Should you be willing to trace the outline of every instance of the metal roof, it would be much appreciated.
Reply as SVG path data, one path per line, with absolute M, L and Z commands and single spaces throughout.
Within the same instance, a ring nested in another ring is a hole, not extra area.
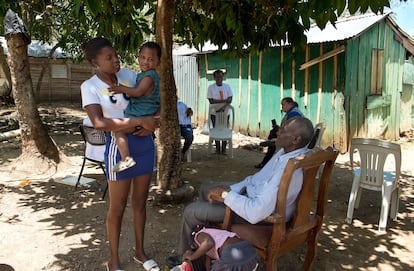
M 316 24 L 311 25 L 310 29 L 305 32 L 308 44 L 315 43 L 320 43 L 336 41 L 345 40 L 358 36 L 379 21 L 383 20 L 393 12 L 387 11 L 382 14 L 367 13 L 360 15 L 350 15 L 341 17 L 335 22 L 335 26 L 328 22 L 326 26 L 322 31 Z M 193 47 L 190 48 L 186 45 L 176 48 L 175 53 L 173 54 L 186 55 L 212 52 L 218 50 L 218 46 L 214 45 L 207 41 L 203 46 L 201 51 L 200 51 Z M 283 45 L 289 45 L 287 43 Z M 279 46 L 278 44 L 273 46 Z
M 48 55 L 53 46 L 52 44 L 47 44 L 43 43 L 40 41 L 36 40 L 32 40 L 28 47 L 28 56 L 33 57 L 48 57 Z M 61 48 L 57 48 L 53 54 L 53 58 L 69 58 L 71 57 L 68 53 L 63 52 Z M 4 37 L 0 37 L 0 42 L 1 46 L 3 46 L 4 53 L 6 56 L 8 52 L 7 43 L 6 39 Z
M 389 12 L 382 14 L 377 15 L 373 13 L 369 13 L 361 15 L 355 15 L 347 17 L 341 17 L 335 22 L 335 26 L 330 23 L 328 23 L 322 31 L 316 24 L 310 27 L 309 31 L 305 32 L 307 39 L 308 44 L 315 43 L 320 43 L 338 41 L 350 39 L 354 37 L 358 36 L 373 25 L 382 20 L 391 14 L 390 10 Z

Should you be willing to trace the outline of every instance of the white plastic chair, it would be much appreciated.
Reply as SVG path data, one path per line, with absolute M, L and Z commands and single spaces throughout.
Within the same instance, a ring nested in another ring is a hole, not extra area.
M 233 158 L 232 136 L 233 132 L 234 122 L 234 109 L 232 105 L 227 105 L 224 110 L 219 112 L 217 111 L 225 105 L 221 103 L 222 104 L 210 104 L 209 111 L 210 113 L 212 108 L 216 109 L 215 127 L 213 127 L 211 120 L 209 116 L 209 139 L 208 148 L 209 156 L 211 153 L 212 144 L 213 140 L 229 141 L 228 142 L 230 153 L 230 157 Z
M 313 137 L 309 143 L 307 147 L 309 148 L 307 149 L 321 149 L 320 143 L 321 145 L 321 140 L 325 131 L 326 127 L 326 126 L 325 122 L 319 122 L 321 123 L 317 123 L 314 128 L 314 133 Z M 318 171 L 317 174 L 317 178 L 319 179 L 322 173 L 322 171 L 323 167 L 321 166 Z
M 187 162 L 190 163 L 192 162 L 192 156 L 191 151 L 193 144 L 191 144 L 189 149 L 187 151 L 185 155 L 186 157 Z M 182 144 L 184 144 L 184 139 L 185 138 L 181 137 Z
M 382 192 L 382 201 L 379 224 L 379 231 L 385 231 L 387 223 L 387 218 L 389 213 L 391 218 L 395 220 L 397 217 L 400 190 L 399 185 L 399 180 L 401 165 L 401 149 L 400 145 L 386 141 L 374 139 L 355 138 L 351 140 L 350 155 L 350 160 L 354 176 L 352 187 L 349 199 L 346 222 L 351 225 L 354 209 L 358 208 L 362 192 L 362 188 Z M 384 170 L 385 163 L 389 154 L 393 155 L 395 160 L 395 173 L 389 172 Z M 360 168 L 354 168 L 353 157 L 355 149 L 359 150 L 360 162 Z

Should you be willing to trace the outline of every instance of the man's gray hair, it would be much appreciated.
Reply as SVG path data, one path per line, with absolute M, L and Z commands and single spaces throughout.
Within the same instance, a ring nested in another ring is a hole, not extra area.
M 300 136 L 301 137 L 301 141 L 299 145 L 301 147 L 308 145 L 312 138 L 314 134 L 314 127 L 312 123 L 308 118 L 302 117 L 295 117 L 291 119 L 288 119 L 295 123 L 294 124 L 297 130 L 296 131 L 296 135 Z

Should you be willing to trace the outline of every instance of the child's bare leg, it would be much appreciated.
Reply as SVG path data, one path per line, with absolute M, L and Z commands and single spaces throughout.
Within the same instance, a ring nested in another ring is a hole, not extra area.
M 117 132 L 113 133 L 115 134 L 116 142 L 123 162 L 124 161 L 130 157 L 128 142 L 128 139 L 126 134 L 122 132 Z
M 126 134 L 122 132 L 115 132 L 115 136 L 117 145 L 121 156 L 121 160 L 114 166 L 113 171 L 115 172 L 119 172 L 129 168 L 135 165 L 135 163 L 134 159 L 130 156 L 128 143 L 128 139 Z

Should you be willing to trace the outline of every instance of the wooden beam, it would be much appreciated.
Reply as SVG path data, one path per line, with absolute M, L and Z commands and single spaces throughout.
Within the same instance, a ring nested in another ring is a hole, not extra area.
M 412 38 L 401 29 L 392 19 L 392 18 L 387 17 L 386 23 L 389 25 L 392 30 L 394 34 L 394 39 L 402 44 L 404 48 L 408 51 L 413 55 L 414 55 L 414 39 Z
M 284 53 L 283 46 L 281 46 L 281 50 L 280 65 L 281 69 L 280 70 L 280 95 L 281 101 L 284 97 L 284 80 L 283 82 L 284 75 L 283 70 L 284 70 L 283 66 L 284 58 Z
M 304 95 L 304 104 L 305 108 L 307 107 L 308 103 L 309 85 L 309 69 L 306 69 L 305 72 L 305 78 Z M 308 44 L 306 47 L 305 56 L 306 63 L 309 59 L 309 51 L 310 49 Z
M 299 70 L 303 70 L 308 68 L 323 61 L 341 53 L 345 51 L 345 46 L 343 45 L 340 46 L 318 57 L 306 62 L 300 66 Z
M 248 96 L 247 107 L 248 105 L 247 112 L 247 123 L 248 123 L 247 127 L 247 131 L 249 131 L 250 116 L 251 94 L 251 77 L 252 59 L 252 53 L 249 53 L 248 64 L 248 91 L 247 98 Z
M 208 80 L 207 76 L 208 72 L 208 54 L 203 55 L 205 56 L 205 62 L 206 78 L 206 94 L 208 94 Z M 204 108 L 205 110 L 205 114 L 203 115 L 207 116 L 207 124 L 210 118 L 210 115 L 208 103 L 207 104 Z
M 318 86 L 318 103 L 317 114 L 317 118 L 316 123 L 318 123 L 321 121 L 320 118 L 322 102 L 322 97 L 323 79 L 323 61 L 319 62 L 319 67 Z M 323 55 L 323 45 L 321 42 L 320 47 L 320 55 Z
M 258 76 L 258 122 L 261 123 L 262 105 L 262 86 L 261 82 L 262 72 L 262 62 L 263 54 L 262 50 L 259 54 L 259 59 Z
M 295 52 L 295 47 L 293 47 L 292 50 L 292 72 L 292 96 L 295 101 L 296 99 L 296 83 L 295 85 L 296 78 L 295 69 L 296 69 Z
M 238 95 L 238 107 L 239 109 L 241 105 L 241 101 L 242 85 L 242 58 L 239 58 L 239 78 Z

